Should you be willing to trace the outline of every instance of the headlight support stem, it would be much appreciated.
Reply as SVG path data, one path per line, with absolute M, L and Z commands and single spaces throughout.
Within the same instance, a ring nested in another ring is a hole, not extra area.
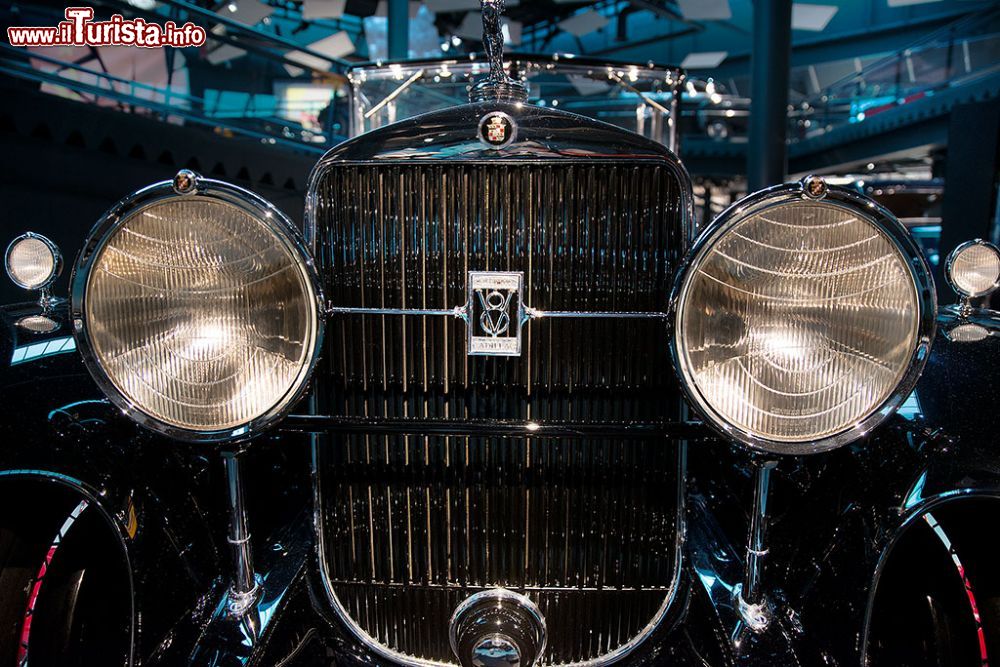
M 251 536 L 248 529 L 247 512 L 244 498 L 241 465 L 238 452 L 226 452 L 223 456 L 227 482 L 229 521 L 229 533 L 227 540 L 231 547 L 233 562 L 227 605 L 230 615 L 240 617 L 256 604 L 261 592 L 261 587 L 254 570 L 251 546 Z
M 770 606 L 764 589 L 763 576 L 765 559 L 768 551 L 767 544 L 767 531 L 769 520 L 767 504 L 769 497 L 771 471 L 777 466 L 777 461 L 755 456 L 752 461 L 754 476 L 754 495 L 742 584 L 735 587 L 736 606 L 742 620 L 752 632 L 763 632 L 771 621 Z

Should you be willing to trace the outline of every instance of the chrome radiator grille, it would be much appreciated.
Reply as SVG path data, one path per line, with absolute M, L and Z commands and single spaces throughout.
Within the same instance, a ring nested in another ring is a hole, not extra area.
M 531 421 L 614 427 L 678 418 L 680 398 L 668 356 L 666 322 L 660 317 L 539 318 L 524 325 L 520 357 L 467 356 L 467 323 L 443 314 L 373 314 L 351 310 L 448 311 L 466 303 L 469 271 L 521 271 L 525 306 L 546 311 L 661 313 L 666 310 L 672 273 L 682 251 L 684 191 L 669 163 L 657 160 L 561 160 L 539 162 L 332 163 L 318 178 L 313 198 L 317 251 L 329 302 L 339 310 L 328 322 L 323 363 L 317 373 L 316 408 L 327 415 L 397 423 L 407 421 L 479 423 L 491 420 Z M 539 605 L 549 624 L 548 664 L 585 662 L 627 651 L 666 616 L 678 574 L 679 447 L 666 441 L 592 436 L 555 439 L 371 433 L 322 437 L 316 447 L 318 528 L 324 584 L 344 621 L 382 657 L 451 662 L 447 621 L 460 601 L 483 588 L 501 586 L 527 594 Z
M 596 659 L 621 649 L 659 619 L 675 581 L 678 497 L 678 449 L 668 442 L 632 440 L 522 439 L 360 435 L 345 437 L 317 448 L 316 464 L 321 486 L 319 497 L 324 574 L 342 614 L 375 643 L 398 654 L 440 662 L 453 660 L 448 642 L 448 617 L 463 599 L 483 588 L 501 586 L 527 594 L 540 606 L 550 629 L 545 664 L 573 663 Z
M 457 163 L 330 166 L 317 187 L 318 253 L 326 275 L 328 300 L 336 307 L 445 311 L 466 303 L 468 271 L 516 271 L 524 273 L 524 302 L 534 309 L 594 312 L 663 312 L 666 308 L 671 274 L 681 248 L 681 189 L 672 171 L 663 162 L 598 162 L 562 164 Z M 446 316 L 403 316 L 343 314 L 333 317 L 327 333 L 330 382 L 329 410 L 341 415 L 458 419 L 499 418 L 613 422 L 663 419 L 677 402 L 662 319 L 541 319 L 524 326 L 524 351 L 519 358 L 469 357 L 466 353 L 466 323 Z

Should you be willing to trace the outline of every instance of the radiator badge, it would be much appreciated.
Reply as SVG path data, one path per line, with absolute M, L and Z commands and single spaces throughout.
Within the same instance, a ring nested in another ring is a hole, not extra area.
M 484 115 L 479 124 L 479 137 L 484 143 L 493 148 L 502 148 L 508 145 L 513 141 L 516 128 L 512 119 L 504 112 L 492 112 Z
M 519 356 L 521 352 L 521 328 L 523 275 L 517 272 L 481 272 L 473 271 L 468 273 L 468 287 L 467 324 L 469 332 L 467 351 L 469 355 L 492 356 Z

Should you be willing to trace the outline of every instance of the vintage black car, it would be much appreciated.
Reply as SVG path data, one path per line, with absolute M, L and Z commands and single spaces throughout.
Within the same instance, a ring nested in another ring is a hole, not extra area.
M 992 414 L 1000 386 L 1000 316 L 978 306 L 1000 283 L 1000 251 L 982 240 L 964 244 L 946 266 L 959 303 L 939 308 L 932 275 L 906 228 L 872 199 L 813 177 L 750 195 L 695 235 L 690 181 L 677 155 L 658 143 L 582 116 L 527 104 L 524 89 L 502 71 L 497 3 L 483 3 L 492 72 L 471 90 L 471 104 L 410 118 L 332 148 L 312 172 L 304 231 L 254 193 L 186 171 L 125 198 L 96 223 L 74 264 L 69 298 L 48 291 L 62 261 L 52 242 L 31 232 L 13 240 L 4 262 L 18 285 L 42 292 L 39 302 L 4 307 L 0 360 L 0 665 L 577 665 L 986 665 L 1000 658 L 1000 574 L 993 535 L 1000 518 L 1000 461 Z

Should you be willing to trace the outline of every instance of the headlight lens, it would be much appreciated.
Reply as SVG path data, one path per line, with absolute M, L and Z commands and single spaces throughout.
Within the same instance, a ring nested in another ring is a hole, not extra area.
M 320 325 L 317 291 L 308 259 L 296 245 L 289 223 L 279 214 L 241 201 L 238 189 L 218 184 L 225 198 L 205 194 L 159 197 L 129 210 L 99 239 L 86 264 L 82 314 L 87 341 L 95 364 L 124 402 L 152 420 L 151 425 L 197 434 L 237 435 L 248 425 L 286 407 L 306 380 L 316 348 Z
M 900 246 L 907 237 L 901 227 L 893 233 L 862 208 L 827 200 L 815 201 L 785 193 L 737 210 L 702 242 L 685 274 L 677 302 L 675 353 L 687 388 L 710 419 L 729 433 L 758 448 L 781 453 L 816 451 L 839 444 L 838 437 L 857 428 L 891 400 L 927 350 L 933 327 L 933 307 L 929 318 L 925 301 L 933 298 L 929 275 L 915 248 Z

